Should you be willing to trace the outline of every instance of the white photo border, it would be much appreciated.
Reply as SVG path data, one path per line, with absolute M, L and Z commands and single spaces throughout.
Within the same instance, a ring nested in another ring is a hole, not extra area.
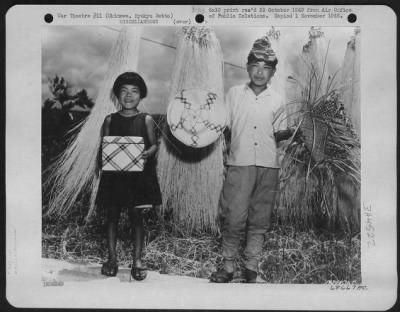
M 163 19 L 158 23 L 173 26 L 173 21 L 189 21 L 193 26 L 195 13 L 206 11 L 209 6 L 154 6 L 66 6 L 18 5 L 11 8 L 6 15 L 6 210 L 6 258 L 7 300 L 16 307 L 98 308 L 211 309 L 234 309 L 385 310 L 391 307 L 397 299 L 397 278 L 396 177 L 397 108 L 396 59 L 396 15 L 388 6 L 335 6 L 342 8 L 349 8 L 359 17 L 353 25 L 361 28 L 361 64 L 362 176 L 361 191 L 362 195 L 361 226 L 362 248 L 362 283 L 368 289 L 357 291 L 332 291 L 328 285 L 286 285 L 267 284 L 253 285 L 239 284 L 233 287 L 208 283 L 194 284 L 190 287 L 171 285 L 167 289 L 162 285 L 156 285 L 133 292 L 125 283 L 115 283 L 112 294 L 101 283 L 86 290 L 72 287 L 43 287 L 41 281 L 41 166 L 41 27 L 45 25 L 44 16 L 50 12 L 55 18 L 52 25 L 113 25 L 116 21 L 86 19 L 57 18 L 58 13 L 92 14 L 96 12 L 135 12 L 146 13 L 155 11 L 173 13 L 175 20 Z M 346 20 L 318 19 L 277 20 L 273 19 L 267 21 L 219 19 L 211 21 L 206 16 L 205 24 L 216 26 L 239 25 L 257 27 L 309 26 L 334 27 L 350 26 Z M 374 246 L 368 246 L 365 211 L 371 211 L 373 217 L 374 235 Z

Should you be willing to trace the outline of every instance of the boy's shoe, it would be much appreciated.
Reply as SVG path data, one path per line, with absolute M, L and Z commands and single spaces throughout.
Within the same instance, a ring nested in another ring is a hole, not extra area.
M 147 270 L 149 270 L 145 267 L 132 267 L 131 270 L 131 277 L 132 277 L 137 281 L 143 281 L 147 276 Z
M 257 276 L 257 272 L 251 270 L 246 268 L 245 271 L 245 278 L 247 283 L 256 283 Z
M 103 264 L 101 270 L 101 274 L 106 276 L 113 277 L 117 275 L 118 269 L 118 265 L 116 261 L 108 261 L 104 263 Z
M 221 269 L 216 272 L 212 273 L 210 278 L 210 282 L 219 283 L 228 283 L 232 281 L 234 274 L 234 272 L 228 272 L 224 269 Z

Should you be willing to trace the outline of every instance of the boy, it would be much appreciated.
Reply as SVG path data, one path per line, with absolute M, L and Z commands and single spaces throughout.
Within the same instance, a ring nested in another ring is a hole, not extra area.
M 233 279 L 235 268 L 234 261 L 238 254 L 241 233 L 246 232 L 246 244 L 244 252 L 245 278 L 247 282 L 252 283 L 256 282 L 258 263 L 258 259 L 264 243 L 264 236 L 270 224 L 270 220 L 279 181 L 279 169 L 276 143 L 288 138 L 293 134 L 293 130 L 286 129 L 286 124 L 284 104 L 280 96 L 270 88 L 269 83 L 275 72 L 278 60 L 266 36 L 255 41 L 248 56 L 247 67 L 250 82 L 246 84 L 232 87 L 226 97 L 226 103 L 230 116 L 231 142 L 229 155 L 227 161 L 228 169 L 220 199 L 220 213 L 222 224 L 222 251 L 224 259 L 224 267 L 211 275 L 210 282 L 227 283 Z

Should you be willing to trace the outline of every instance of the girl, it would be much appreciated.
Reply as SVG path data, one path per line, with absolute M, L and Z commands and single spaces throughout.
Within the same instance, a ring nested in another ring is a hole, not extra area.
M 144 138 L 145 148 L 142 157 L 145 161 L 144 170 L 140 172 L 113 172 L 107 171 L 102 173 L 98 197 L 99 203 L 106 209 L 107 219 L 107 241 L 109 252 L 108 261 L 102 265 L 101 274 L 108 276 L 115 276 L 118 271 L 116 248 L 117 227 L 122 208 L 127 207 L 130 221 L 134 229 L 133 234 L 134 246 L 133 261 L 131 275 L 135 280 L 144 280 L 148 274 L 142 262 L 141 257 L 144 239 L 143 216 L 142 212 L 144 208 L 150 208 L 154 205 L 161 205 L 161 193 L 157 178 L 155 164 L 155 154 L 157 150 L 156 139 L 153 119 L 146 113 L 140 112 L 137 108 L 140 102 L 147 94 L 147 87 L 142 77 L 134 72 L 125 72 L 115 79 L 112 91 L 117 98 L 121 107 L 119 111 L 109 115 L 105 118 L 102 129 L 102 136 L 139 136 Z

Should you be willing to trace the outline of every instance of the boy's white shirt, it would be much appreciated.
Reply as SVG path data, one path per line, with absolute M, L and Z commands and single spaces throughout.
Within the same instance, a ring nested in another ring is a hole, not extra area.
M 231 130 L 231 142 L 229 155 L 227 161 L 227 165 L 238 166 L 258 166 L 274 168 L 279 168 L 277 149 L 274 133 L 279 130 L 284 130 L 287 128 L 286 117 L 286 113 L 283 100 L 281 96 L 269 86 L 265 90 L 256 96 L 248 84 L 242 84 L 231 88 L 228 92 L 225 99 L 230 119 L 228 124 Z

